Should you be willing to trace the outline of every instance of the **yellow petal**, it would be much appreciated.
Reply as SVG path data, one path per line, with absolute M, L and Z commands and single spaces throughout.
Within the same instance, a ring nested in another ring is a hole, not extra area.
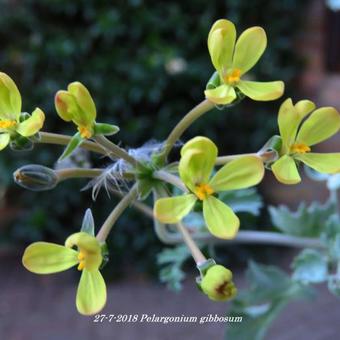
M 90 272 L 84 269 L 82 273 L 78 287 L 76 301 L 77 310 L 84 315 L 92 315 L 97 313 L 101 311 L 104 307 L 106 303 L 107 297 L 106 285 L 104 280 L 101 274 L 98 270 Z
M 208 198 L 203 201 L 203 216 L 209 230 L 215 237 L 225 239 L 231 239 L 235 237 L 237 232 L 239 228 L 240 222 L 238 218 L 234 213 L 231 208 L 221 201 L 213 196 L 209 196 Z
M 193 192 L 194 190 L 194 186 L 197 184 L 207 183 L 214 167 L 218 151 L 216 146 L 209 138 L 199 136 L 194 138 L 189 141 L 182 147 L 181 152 L 181 159 L 179 163 L 179 173 L 182 180 Z
M 42 128 L 45 120 L 45 116 L 42 110 L 38 108 L 36 108 L 30 117 L 18 125 L 18 126 L 16 130 L 19 134 L 25 137 L 33 136 L 35 134 Z
M 314 110 L 316 106 L 315 105 L 312 101 L 308 100 L 300 100 L 302 101 L 298 101 L 295 105 L 295 108 L 299 115 L 301 120 L 301 122 L 303 118 Z
M 236 99 L 236 94 L 234 88 L 228 85 L 224 84 L 214 89 L 209 89 L 204 91 L 204 93 L 207 99 L 216 104 L 220 105 L 224 105 L 228 104 L 232 102 Z
M 19 91 L 15 83 L 6 73 L 0 72 L 0 117 L 4 119 L 13 120 L 17 121 L 21 112 L 21 96 Z
M 189 195 L 184 195 L 180 196 L 163 198 L 158 199 L 155 203 L 154 210 L 154 215 L 160 222 L 165 223 L 176 223 L 182 220 L 182 218 L 186 216 L 192 209 L 197 199 L 195 195 L 191 194 L 187 194 Z
M 324 107 L 316 110 L 304 121 L 299 131 L 296 139 L 298 143 L 302 143 L 311 146 L 315 144 L 319 143 L 329 138 L 339 131 L 340 127 L 340 116 L 336 109 L 332 107 Z
M 78 82 L 74 82 L 68 85 L 68 91 L 75 97 L 78 104 L 82 111 L 82 112 L 79 124 L 81 125 L 85 125 L 89 124 L 90 125 L 96 118 L 96 109 L 95 104 L 89 91 L 88 90 L 82 83 Z
M 260 158 L 253 156 L 246 156 L 239 158 L 232 161 L 223 166 L 214 176 L 209 183 L 212 189 L 216 192 L 241 189 L 256 185 L 261 181 L 264 175 L 264 168 L 262 160 Z
M 22 260 L 24 267 L 28 270 L 34 273 L 41 274 L 47 274 L 59 272 L 66 270 L 70 268 L 78 263 L 78 252 L 72 249 L 57 244 L 44 242 L 36 242 L 27 247 L 24 253 Z
M 235 27 L 233 23 L 224 19 L 222 19 L 215 22 L 210 31 L 208 37 L 208 47 L 212 62 L 216 70 L 221 70 L 223 67 L 228 68 L 231 66 L 236 36 L 236 32 Z
M 72 95 L 66 91 L 62 90 L 61 90 L 56 93 L 55 98 L 55 107 L 57 112 L 61 119 L 62 119 L 67 122 L 72 121 L 74 116 L 74 112 L 78 110 L 79 110 L 78 106 L 73 95 Z
M 249 70 L 254 66 L 262 55 L 266 47 L 267 43 L 267 39 L 266 34 L 263 28 L 259 27 L 251 27 L 243 32 L 238 39 L 236 43 L 233 61 L 233 68 L 240 69 L 242 74 L 246 73 Z
M 305 154 L 298 154 L 294 157 L 301 161 L 310 167 L 321 173 L 332 174 L 340 172 L 340 153 L 307 153 Z
M 282 183 L 290 185 L 291 184 L 296 184 L 300 182 L 301 180 L 297 167 L 293 158 L 287 155 L 284 155 L 272 165 L 271 169 L 272 169 L 273 173 L 278 181 Z
M 281 81 L 264 82 L 244 81 L 240 81 L 237 85 L 241 92 L 245 94 L 248 97 L 254 100 L 261 101 L 267 101 L 274 100 L 282 96 L 284 89 L 284 83 Z
M 301 117 L 294 106 L 290 97 L 284 101 L 280 107 L 278 115 L 278 123 L 280 134 L 282 138 L 282 153 L 288 153 L 290 146 L 294 143 L 299 125 L 301 121 Z
M 10 134 L 8 133 L 3 133 L 1 134 L 0 135 L 0 151 L 7 147 L 8 143 L 9 145 L 10 139 Z

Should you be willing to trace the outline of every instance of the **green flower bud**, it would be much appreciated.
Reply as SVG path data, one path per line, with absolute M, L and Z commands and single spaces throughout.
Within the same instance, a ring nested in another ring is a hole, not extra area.
M 58 181 L 58 177 L 54 170 L 51 169 L 44 166 L 31 164 L 33 165 L 27 165 L 20 168 L 14 172 L 13 176 L 16 183 L 22 187 L 29 190 L 34 191 L 44 191 L 52 189 L 57 185 Z
M 200 286 L 202 290 L 211 300 L 218 301 L 224 301 L 228 300 L 232 298 L 237 294 L 237 290 L 232 280 L 232 272 L 228 269 L 220 265 L 214 265 L 208 269 L 201 282 Z

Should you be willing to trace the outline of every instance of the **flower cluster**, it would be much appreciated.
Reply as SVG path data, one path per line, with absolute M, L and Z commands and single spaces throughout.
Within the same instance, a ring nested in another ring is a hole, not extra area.
M 248 71 L 254 67 L 264 52 L 267 44 L 266 32 L 260 27 L 252 27 L 244 31 L 236 42 L 236 30 L 234 24 L 230 21 L 222 19 L 215 22 L 210 31 L 208 38 L 208 47 L 212 62 L 217 72 L 213 77 L 212 81 L 205 92 L 206 97 L 211 101 L 217 104 L 228 104 L 234 101 L 237 97 L 236 89 L 251 99 L 261 101 L 269 101 L 281 97 L 284 91 L 284 84 L 282 81 L 262 82 L 250 81 L 243 78 Z
M 0 151 L 7 147 L 10 142 L 16 143 L 20 143 L 20 137 L 24 137 L 24 142 L 27 142 L 27 138 L 31 137 L 38 133 L 42 127 L 45 119 L 45 115 L 41 109 L 36 108 L 31 115 L 22 111 L 22 104 L 20 92 L 14 82 L 7 74 L 0 72 Z
M 263 162 L 259 157 L 251 156 L 242 157 L 224 165 L 215 175 L 211 176 L 217 156 L 217 147 L 212 141 L 204 137 L 195 137 L 184 145 L 181 150 L 181 158 L 178 169 L 181 179 L 191 193 L 175 197 L 162 198 L 156 201 L 154 208 L 154 213 L 157 219 L 164 223 L 174 223 L 178 222 L 190 212 L 198 199 L 203 202 L 203 215 L 209 231 L 215 236 L 220 238 L 229 239 L 234 238 L 238 230 L 240 224 L 239 220 L 230 207 L 217 198 L 215 195 L 223 191 L 242 189 L 258 184 L 263 179 L 264 169 Z
M 340 130 L 340 116 L 336 109 L 330 107 L 316 108 L 310 100 L 301 100 L 294 105 L 291 99 L 286 99 L 279 109 L 278 120 L 280 135 L 271 151 L 274 156 L 267 159 L 260 153 L 218 157 L 218 148 L 209 138 L 201 136 L 193 138 L 182 146 L 179 163 L 166 164 L 167 153 L 193 121 L 216 105 L 235 104 L 245 96 L 258 101 L 267 101 L 277 99 L 283 95 L 284 85 L 282 81 L 258 82 L 247 79 L 247 75 L 263 54 L 267 45 L 266 32 L 260 27 L 252 27 L 244 31 L 236 41 L 236 30 L 233 22 L 223 19 L 214 23 L 208 37 L 208 48 L 215 71 L 204 92 L 206 100 L 188 113 L 170 134 L 165 143 L 161 143 L 141 158 L 137 152 L 127 152 L 104 137 L 118 132 L 119 128 L 113 124 L 97 123 L 97 110 L 93 99 L 87 88 L 79 82 L 70 83 L 66 90 L 57 91 L 55 98 L 56 111 L 62 120 L 76 124 L 77 132 L 72 136 L 60 136 L 41 132 L 45 117 L 44 112 L 37 107 L 31 115 L 21 111 L 21 97 L 17 87 L 11 78 L 0 72 L 0 151 L 10 144 L 14 149 L 30 143 L 51 143 L 67 145 L 60 159 L 69 157 L 79 146 L 104 155 L 108 149 L 117 163 L 110 165 L 110 172 L 99 169 L 65 169 L 58 171 L 38 165 L 30 165 L 21 168 L 13 174 L 16 182 L 28 189 L 39 191 L 53 189 L 62 179 L 74 177 L 103 178 L 103 184 L 117 183 L 113 174 L 118 171 L 120 178 L 135 183 L 114 209 L 95 236 L 92 214 L 88 211 L 85 215 L 81 231 L 68 236 L 64 246 L 45 242 L 35 242 L 25 250 L 22 261 L 26 269 L 37 274 L 52 274 L 76 266 L 81 273 L 76 300 L 77 309 L 81 314 L 90 315 L 99 312 L 106 304 L 106 285 L 99 270 L 105 261 L 105 242 L 113 225 L 123 211 L 138 198 L 144 199 L 153 191 L 155 199 L 153 213 L 141 203 L 136 206 L 155 219 L 156 224 L 166 229 L 165 224 L 176 224 L 177 228 L 192 254 L 200 271 L 199 288 L 213 301 L 225 301 L 234 297 L 238 292 L 232 280 L 232 271 L 206 259 L 181 221 L 192 211 L 201 211 L 208 231 L 217 238 L 235 239 L 240 226 L 240 220 L 229 206 L 222 201 L 221 193 L 255 186 L 263 180 L 265 166 L 273 172 L 278 181 L 285 184 L 295 184 L 301 181 L 298 166 L 301 162 L 321 173 L 333 174 L 340 172 L 340 153 L 323 154 L 312 151 L 315 145 L 329 138 Z M 172 197 L 164 183 L 177 185 L 184 193 Z M 207 270 L 201 271 L 199 267 L 200 262 Z M 222 166 L 215 171 L 217 164 Z

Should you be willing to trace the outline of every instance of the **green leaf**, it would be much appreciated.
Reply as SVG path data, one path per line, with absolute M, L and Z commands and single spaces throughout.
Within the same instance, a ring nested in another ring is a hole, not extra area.
M 66 147 L 63 153 L 58 160 L 59 162 L 70 156 L 83 141 L 83 139 L 78 131 L 72 138 L 69 143 Z
M 340 297 L 340 279 L 338 275 L 330 275 L 328 278 L 328 288 L 331 293 L 338 297 Z
M 94 135 L 101 135 L 110 136 L 115 134 L 119 132 L 119 127 L 115 125 L 103 123 L 95 123 L 94 128 Z
M 335 213 L 328 218 L 325 224 L 324 229 L 321 235 L 321 240 L 325 243 L 328 254 L 331 260 L 338 261 L 340 260 L 340 216 L 336 213 Z
M 263 202 L 261 196 L 257 192 L 256 188 L 251 188 L 247 189 L 231 191 L 228 191 L 218 194 L 219 199 L 225 203 L 230 206 L 235 213 L 240 212 L 246 212 L 256 216 L 260 215 L 260 210 L 263 206 Z
M 305 203 L 301 203 L 296 211 L 291 211 L 287 206 L 272 207 L 274 206 L 269 207 L 269 212 L 274 226 L 281 231 L 287 234 L 298 236 L 315 237 L 319 237 L 321 232 L 324 228 L 324 224 L 330 215 L 334 213 L 335 209 L 331 201 L 327 201 L 324 205 L 317 202 L 313 202 L 307 207 Z
M 81 232 L 84 232 L 90 234 L 91 236 L 95 236 L 95 231 L 94 233 L 95 226 L 93 217 L 91 209 L 87 209 L 84 216 L 82 223 Z
M 291 280 L 288 275 L 276 267 L 261 265 L 254 262 L 250 262 L 246 275 L 250 286 L 248 290 L 240 292 L 238 296 L 233 301 L 228 316 L 231 317 L 242 317 L 242 322 L 238 323 L 231 323 L 227 329 L 226 339 L 231 340 L 262 340 L 273 321 L 290 301 L 297 299 L 311 297 L 311 289 Z
M 219 74 L 216 70 L 211 77 L 206 85 L 206 89 L 214 89 L 221 85 L 221 82 Z
M 304 284 L 313 283 L 319 283 L 324 282 L 327 278 L 327 260 L 325 256 L 317 250 L 311 249 L 304 249 L 294 260 L 292 266 L 294 270 L 292 277 L 294 281 L 295 280 L 300 282 Z
M 167 248 L 161 251 L 157 256 L 157 264 L 165 266 L 159 271 L 159 277 L 161 282 L 166 283 L 168 288 L 174 291 L 180 291 L 182 288 L 182 282 L 185 278 L 185 274 L 182 267 L 187 260 L 192 256 L 185 245 L 180 245 L 173 248 Z

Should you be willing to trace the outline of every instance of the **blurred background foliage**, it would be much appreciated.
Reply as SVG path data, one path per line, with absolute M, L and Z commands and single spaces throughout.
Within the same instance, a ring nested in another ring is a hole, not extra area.
M 251 74 L 259 80 L 284 80 L 287 88 L 286 95 L 297 97 L 296 79 L 302 64 L 298 58 L 294 44 L 306 1 L 291 0 L 277 1 L 258 0 L 166 1 L 118 0 L 113 3 L 96 0 L 68 1 L 60 0 L 1 0 L 0 41 L 0 69 L 14 78 L 23 96 L 23 110 L 30 112 L 38 105 L 45 111 L 47 118 L 45 130 L 62 133 L 72 133 L 75 127 L 58 119 L 54 107 L 54 94 L 59 89 L 66 88 L 68 83 L 77 79 L 87 85 L 95 100 L 101 122 L 109 122 L 121 126 L 121 132 L 113 140 L 129 147 L 137 147 L 151 138 L 163 140 L 173 125 L 191 108 L 203 99 L 203 89 L 213 70 L 206 45 L 206 38 L 212 23 L 219 18 L 228 18 L 235 23 L 239 32 L 252 25 L 262 25 L 267 32 L 269 44 L 264 56 Z M 0 242 L 22 244 L 41 239 L 63 242 L 66 235 L 79 229 L 85 208 L 92 207 L 98 227 L 117 200 L 113 197 L 110 201 L 103 192 L 95 203 L 90 202 L 90 191 L 78 193 L 85 183 L 79 180 L 61 184 L 53 192 L 41 193 L 27 192 L 13 185 L 11 177 L 14 170 L 27 163 L 40 163 L 51 167 L 62 151 L 59 147 L 38 145 L 32 153 L 14 153 L 9 150 L 0 153 L 1 186 L 7 187 L 6 196 L 2 201 Z M 221 154 L 256 151 L 276 130 L 276 114 L 280 101 L 269 103 L 257 103 L 246 100 L 229 112 L 215 110 L 196 123 L 186 134 L 185 139 L 200 134 L 210 137 L 219 145 Z M 151 222 L 132 210 L 120 219 L 110 240 L 112 273 L 117 274 L 127 261 L 142 271 L 153 271 L 156 264 L 155 254 L 162 248 L 154 235 Z M 9 223 L 5 223 L 5 216 L 11 218 Z

